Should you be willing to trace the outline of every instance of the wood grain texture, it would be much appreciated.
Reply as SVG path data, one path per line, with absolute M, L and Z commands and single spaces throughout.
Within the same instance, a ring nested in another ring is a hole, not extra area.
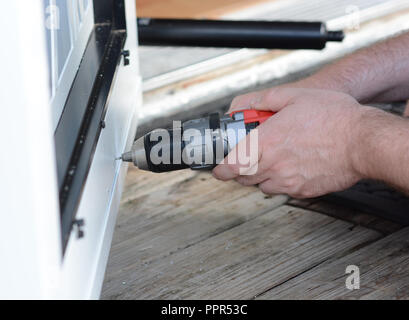
M 205 192 L 201 201 L 207 202 L 206 207 L 193 207 L 186 202 L 187 208 L 183 205 L 169 215 L 177 215 L 174 226 L 167 230 L 168 218 L 163 211 L 164 216 L 155 227 L 147 222 L 148 216 L 142 214 L 141 223 L 145 228 L 137 230 L 133 242 L 126 245 L 114 242 L 102 295 L 103 299 L 199 299 L 204 298 L 241 299 L 252 298 L 330 259 L 334 259 L 377 239 L 381 236 L 378 232 L 360 227 L 352 228 L 352 224 L 317 213 L 289 206 L 283 206 L 265 213 L 265 206 L 257 211 L 257 203 L 262 204 L 266 200 L 260 192 L 253 192 L 250 197 L 242 193 L 243 188 L 231 184 L 230 189 L 223 189 L 212 181 L 207 192 L 203 186 L 196 186 Z M 184 248 L 173 253 L 168 251 L 176 246 L 177 239 L 185 239 Z M 224 230 L 219 226 L 217 232 L 212 231 L 217 224 L 213 220 L 217 217 L 226 224 Z M 195 215 L 194 220 L 201 220 L 201 224 L 191 222 L 185 225 L 189 215 Z M 194 193 L 196 183 L 191 184 L 181 187 Z M 233 222 L 231 215 L 238 217 L 241 223 Z M 223 192 L 229 192 L 228 198 L 222 196 Z M 241 216 L 251 214 L 251 219 Z M 235 211 L 228 208 L 235 205 Z M 214 212 L 212 216 L 208 205 Z M 152 260 L 152 254 L 158 258 Z M 212 193 L 216 198 L 209 197 Z
M 370 245 L 334 261 L 328 262 L 317 267 L 287 282 L 268 291 L 259 298 L 264 299 L 380 299 L 409 299 L 409 227 L 408 227 L 392 234 Z M 345 270 L 347 265 L 355 265 L 359 267 L 360 271 L 360 289 L 356 290 L 350 290 L 346 289 L 345 282 L 346 277 Z
M 235 181 L 224 183 L 216 180 L 209 173 L 186 170 L 161 174 L 140 171 L 134 168 L 130 168 L 127 178 L 127 187 L 124 193 L 116 227 L 106 274 L 103 292 L 103 298 L 107 289 L 113 283 L 121 285 L 123 275 L 145 267 L 154 261 L 163 258 L 210 237 L 241 224 L 281 205 L 287 201 L 287 196 L 266 196 L 253 187 L 240 187 Z
M 254 0 L 250 1 L 242 0 L 225 0 L 221 1 L 217 0 L 205 0 L 207 1 L 199 0 L 136 0 L 137 14 L 141 17 L 173 18 L 217 18 L 224 14 L 230 13 L 234 11 L 243 9 L 250 6 L 263 2 L 271 2 L 271 0 Z

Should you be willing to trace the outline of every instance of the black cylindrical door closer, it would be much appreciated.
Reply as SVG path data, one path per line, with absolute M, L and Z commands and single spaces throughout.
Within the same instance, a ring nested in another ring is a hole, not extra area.
M 139 41 L 141 45 L 180 46 L 219 47 L 246 48 L 287 49 L 323 49 L 328 41 L 342 41 L 344 37 L 343 31 L 328 31 L 324 22 L 296 22 L 274 21 L 242 21 L 208 20 L 170 19 L 138 18 L 138 29 Z

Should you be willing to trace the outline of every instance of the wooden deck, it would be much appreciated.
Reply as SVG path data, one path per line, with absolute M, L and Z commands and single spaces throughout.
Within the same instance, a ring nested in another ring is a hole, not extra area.
M 221 15 L 250 7 L 263 2 L 273 2 L 276 0 L 254 0 L 250 1 L 246 0 L 225 0 L 221 1 L 217 0 L 209 0 L 205 1 L 199 0 L 136 0 L 137 13 L 141 17 L 172 18 L 196 18 L 200 19 L 207 18 L 219 18 Z
M 234 182 L 221 182 L 214 179 L 210 173 L 187 170 L 161 174 L 148 173 L 131 167 L 128 172 L 101 296 L 102 299 L 365 299 L 369 298 L 388 299 L 409 299 L 409 229 L 393 223 L 317 200 L 296 200 L 283 196 L 266 196 L 255 187 L 244 187 Z M 139 16 L 214 18 L 248 6 L 250 2 L 242 0 L 217 1 L 157 0 L 153 1 L 137 0 Z M 360 269 L 360 289 L 351 291 L 345 288 L 345 270 L 348 265 L 357 265 Z
M 101 297 L 105 299 L 355 299 L 363 298 L 409 299 L 409 229 L 359 212 L 354 212 L 318 201 L 302 201 L 289 199 L 285 196 L 266 196 L 254 187 L 243 187 L 235 182 L 221 182 L 214 179 L 209 173 L 186 170 L 161 174 L 148 173 L 130 167 L 118 218 Z M 345 270 L 348 265 L 357 265 L 360 269 L 361 289 L 352 291 L 345 288 Z

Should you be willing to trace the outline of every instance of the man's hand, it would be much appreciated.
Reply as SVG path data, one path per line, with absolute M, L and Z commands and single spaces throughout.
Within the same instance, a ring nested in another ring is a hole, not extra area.
M 319 196 L 331 192 L 342 190 L 352 185 L 362 178 L 355 165 L 355 159 L 356 151 L 359 147 L 357 128 L 362 115 L 369 107 L 362 106 L 351 96 L 339 92 L 313 89 L 306 89 L 283 87 L 278 87 L 268 90 L 237 97 L 232 103 L 232 109 L 255 109 L 276 111 L 279 112 L 258 127 L 259 155 L 258 169 L 256 174 L 248 176 L 239 176 L 240 164 L 222 164 L 216 167 L 213 171 L 214 176 L 221 180 L 235 179 L 243 185 L 250 185 L 259 184 L 260 189 L 265 193 L 270 194 L 283 193 L 295 197 L 302 198 Z M 239 144 L 248 143 L 242 140 Z
M 409 99 L 409 59 L 405 59 L 409 54 L 409 31 L 398 36 L 359 51 L 323 68 L 317 73 L 309 77 L 293 83 L 274 88 L 247 94 L 233 100 L 231 110 L 254 108 L 257 109 L 279 111 L 276 115 L 258 127 L 259 133 L 259 158 L 257 174 L 250 176 L 239 176 L 239 165 L 219 165 L 214 170 L 215 177 L 223 180 L 236 179 L 245 185 L 258 184 L 265 193 L 286 193 L 296 197 L 311 197 L 347 188 L 363 177 L 381 180 L 409 194 L 409 120 L 361 105 L 357 102 L 389 102 Z M 409 117 L 409 106 L 404 114 Z M 236 154 L 240 147 L 231 151 Z

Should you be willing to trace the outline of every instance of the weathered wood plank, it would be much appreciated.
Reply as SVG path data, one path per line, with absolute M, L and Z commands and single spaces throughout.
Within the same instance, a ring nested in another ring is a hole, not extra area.
M 243 188 L 234 181 L 225 183 L 216 180 L 209 174 L 205 172 L 195 172 L 183 180 L 175 179 L 169 183 L 162 183 L 155 186 L 155 192 L 146 193 L 146 188 L 142 188 L 142 192 L 135 192 L 134 199 L 122 203 L 117 224 L 117 229 L 112 246 L 123 246 L 125 242 L 133 242 L 133 237 L 144 239 L 146 232 L 154 236 L 156 231 L 162 236 L 166 230 L 174 226 L 183 230 L 192 218 L 195 223 L 200 223 L 200 230 L 204 230 L 203 219 L 208 227 L 217 230 L 220 226 L 219 222 L 225 225 L 230 225 L 234 221 L 233 225 L 247 220 L 282 204 L 288 199 L 284 196 L 267 197 L 253 187 Z M 174 235 L 179 238 L 179 234 Z
M 383 299 L 409 299 L 409 227 L 408 227 L 377 241 L 372 244 L 334 261 L 323 264 L 272 289 L 259 297 L 263 299 Z M 355 265 L 359 267 L 360 271 L 360 289 L 354 290 L 350 290 L 346 289 L 345 282 L 347 276 L 344 271 L 348 265 Z
M 139 187 L 129 184 L 120 208 L 105 279 L 105 287 L 121 278 L 124 272 L 132 272 L 139 269 L 155 260 L 168 256 L 172 253 L 192 245 L 209 237 L 224 231 L 254 218 L 283 204 L 288 200 L 286 196 L 267 197 L 254 187 L 242 187 L 234 181 L 224 183 L 216 180 L 209 173 L 186 170 L 179 173 L 180 177 L 174 173 L 164 174 L 141 173 L 130 177 Z M 133 188 L 133 194 L 128 191 Z M 165 180 L 168 175 L 169 181 Z
M 163 173 L 159 174 L 140 170 L 132 165 L 129 167 L 121 200 L 121 203 L 125 203 L 148 194 L 153 194 L 157 189 L 162 189 L 171 185 L 174 185 L 180 182 L 189 180 L 190 179 L 197 175 L 197 172 L 190 170 L 184 170 L 171 172 L 167 173 Z
M 252 298 L 331 258 L 342 256 L 358 247 L 375 240 L 382 236 L 378 232 L 350 224 L 321 214 L 287 206 L 282 206 L 276 209 L 215 235 L 168 256 L 157 259 L 145 265 L 136 262 L 125 272 L 119 272 L 109 278 L 104 287 L 102 297 L 108 299 L 149 299 L 154 298 L 165 299 L 206 298 L 241 299 Z M 157 232 L 152 232 L 152 237 L 148 236 L 149 230 L 144 231 L 148 233 L 139 239 L 137 253 L 146 241 L 154 241 L 157 246 L 166 246 L 169 237 L 174 241 L 170 234 L 161 238 Z M 225 212 L 230 205 L 222 208 L 223 202 L 218 201 L 212 207 L 222 219 L 228 219 L 237 212 L 231 211 Z M 186 234 L 197 233 L 200 229 L 190 230 L 190 226 L 173 237 L 182 239 Z M 199 215 L 195 215 L 195 219 L 202 217 L 203 225 L 213 224 L 203 212 Z M 120 255 L 110 261 L 120 262 Z M 255 200 L 247 198 L 245 202 L 252 202 Z M 235 209 L 241 211 L 241 205 Z M 148 250 L 146 257 L 150 255 Z

